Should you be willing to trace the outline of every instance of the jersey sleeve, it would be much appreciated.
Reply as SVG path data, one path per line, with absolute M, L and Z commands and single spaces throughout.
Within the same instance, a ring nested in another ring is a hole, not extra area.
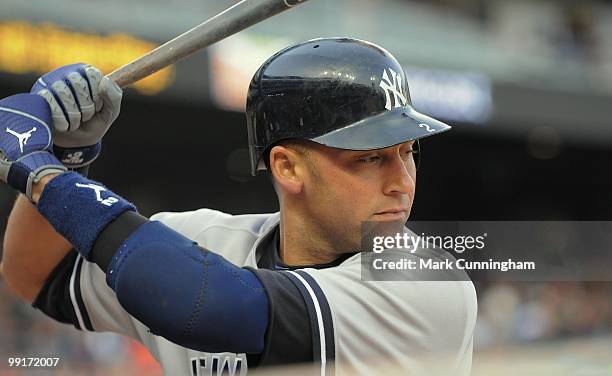
M 82 260 L 76 251 L 72 250 L 67 255 L 55 268 L 46 280 L 46 282 L 34 301 L 32 305 L 43 312 L 48 316 L 62 323 L 71 324 L 81 330 L 93 330 L 88 317 L 78 316 L 83 309 L 78 306 L 83 304 L 78 283 L 80 278 L 75 277 L 81 274 L 79 268 L 82 267 Z
M 115 294 L 106 284 L 105 275 L 98 266 L 83 259 L 74 249 L 65 257 L 50 275 L 32 305 L 57 321 L 64 323 L 71 324 L 80 330 L 102 332 L 109 331 L 127 335 L 134 338 L 140 339 L 146 331 L 142 325 L 125 311 L 118 302 Z
M 433 366 L 443 366 L 442 374 L 469 375 L 471 366 L 473 333 L 476 319 L 476 294 L 471 281 L 365 281 L 361 280 L 360 255 L 356 255 L 337 268 L 321 269 L 306 269 L 302 271 L 300 280 L 308 291 L 320 303 L 317 312 L 321 318 L 320 328 L 325 331 L 325 347 L 321 341 L 321 349 L 335 351 L 335 366 L 341 368 L 354 367 L 357 374 L 375 374 L 386 366 L 397 367 L 413 375 L 430 370 Z M 326 325 L 327 315 L 328 308 L 332 321 Z

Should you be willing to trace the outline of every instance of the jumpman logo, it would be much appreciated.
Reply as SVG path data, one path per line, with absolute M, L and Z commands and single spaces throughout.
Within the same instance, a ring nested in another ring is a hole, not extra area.
M 104 199 L 102 197 L 101 192 L 106 191 L 107 189 L 101 186 L 93 184 L 84 184 L 76 183 L 76 186 L 82 188 L 87 188 L 91 189 L 95 192 L 97 201 L 106 206 L 111 206 L 115 203 L 119 201 L 116 197 L 111 196 Z
M 21 153 L 23 153 L 23 148 L 27 143 L 27 142 L 32 135 L 32 133 L 36 131 L 37 129 L 38 128 L 34 127 L 29 131 L 22 134 L 16 132 L 7 127 L 6 132 L 18 138 L 19 142 L 20 150 Z

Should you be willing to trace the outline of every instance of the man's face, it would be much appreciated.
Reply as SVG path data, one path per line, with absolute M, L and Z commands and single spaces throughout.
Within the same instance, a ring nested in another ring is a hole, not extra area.
M 307 206 L 314 221 L 318 221 L 324 231 L 329 231 L 328 235 L 338 240 L 337 247 L 359 247 L 362 221 L 407 221 L 414 198 L 416 185 L 416 167 L 412 153 L 414 140 L 405 143 L 388 148 L 369 151 L 353 151 L 331 148 L 319 145 L 309 148 L 310 168 L 304 182 L 304 192 Z

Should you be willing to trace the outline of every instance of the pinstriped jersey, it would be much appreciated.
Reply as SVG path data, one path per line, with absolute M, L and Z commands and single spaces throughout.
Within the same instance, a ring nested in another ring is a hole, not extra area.
M 278 258 L 279 213 L 235 216 L 208 209 L 182 213 L 160 213 L 152 217 L 199 244 L 203 248 L 216 252 L 235 264 L 253 269 L 266 289 L 270 303 L 270 314 L 264 352 L 260 354 L 207 353 L 188 349 L 149 332 L 148 328 L 124 310 L 106 283 L 103 271 L 74 252 L 68 255 L 51 275 L 33 305 L 61 322 L 71 323 L 81 330 L 101 332 L 110 331 L 129 336 L 143 343 L 160 363 L 167 375 L 247 375 L 250 368 L 306 362 L 312 364 L 312 373 L 324 375 L 375 375 L 383 366 L 392 365 L 412 374 L 425 373 L 432 358 L 444 359 L 445 374 L 469 375 L 472 356 L 472 340 L 476 317 L 476 294 L 470 281 L 364 281 L 361 277 L 361 253 L 343 256 L 332 264 L 298 268 L 287 268 Z

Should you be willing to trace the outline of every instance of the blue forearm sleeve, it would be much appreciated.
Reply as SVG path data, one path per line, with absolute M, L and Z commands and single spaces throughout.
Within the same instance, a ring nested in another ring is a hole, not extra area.
M 132 315 L 148 326 L 152 332 L 182 346 L 200 351 L 213 352 L 257 353 L 263 352 L 265 334 L 268 324 L 268 299 L 263 286 L 253 272 L 236 266 L 215 253 L 205 250 L 192 241 L 182 236 L 159 222 L 154 221 L 143 224 L 125 240 L 111 261 L 107 273 L 107 283 L 115 291 L 122 306 Z
M 88 179 L 75 172 L 66 172 L 52 179 L 46 186 L 38 203 L 38 210 L 49 222 L 55 230 L 71 242 L 75 249 L 87 259 L 95 241 L 102 230 L 119 216 L 126 211 L 136 211 L 135 206 L 126 200 L 109 190 L 100 183 Z

